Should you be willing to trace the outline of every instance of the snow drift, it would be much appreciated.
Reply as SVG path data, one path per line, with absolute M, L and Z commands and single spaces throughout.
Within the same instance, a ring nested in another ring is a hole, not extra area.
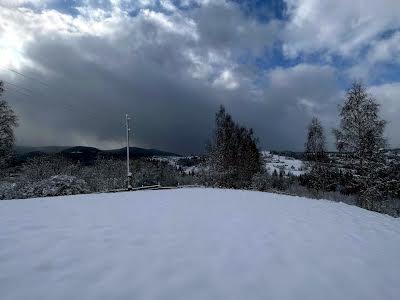
M 0 202 L 0 299 L 17 299 L 230 299 L 398 299 L 400 292 L 398 281 L 400 273 L 400 220 L 344 204 L 256 192 L 208 189 L 184 189 L 180 190 L 131 192 L 112 194 L 85 195 Z

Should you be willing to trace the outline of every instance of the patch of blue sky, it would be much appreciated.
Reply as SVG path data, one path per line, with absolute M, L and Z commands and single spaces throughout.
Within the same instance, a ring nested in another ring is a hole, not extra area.
M 243 13 L 249 17 L 255 18 L 259 21 L 264 22 L 268 22 L 274 19 L 283 20 L 287 20 L 288 17 L 287 12 L 287 8 L 286 3 L 282 0 L 228 0 L 234 3 L 239 6 Z

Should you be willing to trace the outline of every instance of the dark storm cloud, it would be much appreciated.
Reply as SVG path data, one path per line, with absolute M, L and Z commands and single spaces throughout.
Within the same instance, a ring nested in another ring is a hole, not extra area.
M 324 125 L 329 134 L 330 129 L 336 125 L 336 119 L 337 105 L 341 99 L 340 89 L 337 81 L 335 71 L 331 68 L 303 64 L 292 68 L 286 69 L 277 68 L 269 72 L 265 79 L 265 84 L 263 88 L 262 101 L 236 101 L 232 107 L 232 112 L 241 120 L 248 125 L 253 127 L 260 138 L 262 146 L 269 149 L 285 149 L 302 150 L 306 133 L 306 126 L 310 120 L 315 115 L 321 117 Z
M 262 24 L 257 20 L 244 15 L 238 8 L 238 6 L 217 1 L 211 3 L 204 8 L 195 10 L 192 14 L 197 23 L 199 32 L 202 37 L 202 42 L 214 48 L 228 49 L 232 51 L 243 52 L 248 51 L 254 55 L 262 55 L 268 48 L 272 46 L 278 35 L 280 23 L 278 20 L 272 20 L 266 24 Z
M 158 48 L 145 46 L 138 54 L 133 53 L 124 63 L 118 63 L 119 59 L 112 47 L 107 48 L 104 43 L 97 53 L 97 58 L 87 60 L 81 54 L 97 42 L 86 39 L 75 44 L 52 40 L 30 46 L 32 58 L 46 69 L 57 70 L 49 83 L 54 89 L 46 89 L 46 96 L 35 99 L 35 105 L 25 114 L 39 124 L 46 119 L 46 125 L 60 132 L 60 141 L 65 140 L 62 136 L 64 131 L 79 132 L 80 136 L 89 136 L 98 141 L 120 141 L 123 137 L 123 117 L 126 112 L 131 113 L 134 120 L 135 142 L 142 146 L 158 147 L 178 152 L 197 152 L 202 150 L 212 128 L 214 114 L 220 104 L 224 104 L 227 108 L 240 122 L 255 128 L 263 146 L 271 148 L 300 148 L 303 142 L 305 125 L 313 111 L 306 104 L 324 102 L 327 92 L 331 95 L 335 93 L 335 80 L 331 69 L 308 66 L 304 66 L 293 70 L 274 70 L 269 77 L 265 77 L 265 85 L 257 99 L 245 84 L 234 90 L 225 90 L 212 87 L 206 82 L 189 77 L 185 71 L 191 64 L 180 59 L 178 51 L 172 51 L 173 45 Z M 97 61 L 115 56 L 115 63 Z M 317 79 L 320 83 L 317 89 L 313 86 Z M 28 73 L 35 78 L 39 74 Z M 40 106 L 47 110 L 38 110 Z M 32 141 L 37 138 L 31 135 Z
M 39 125 L 42 119 L 52 123 L 44 125 L 49 125 L 60 132 L 69 131 L 78 132 L 83 136 L 87 135 L 98 141 L 117 140 L 123 139 L 124 114 L 129 112 L 132 116 L 135 135 L 134 140 L 140 145 L 164 148 L 175 151 L 194 151 L 201 148 L 212 123 L 212 112 L 216 110 L 217 97 L 201 82 L 195 81 L 179 74 L 179 69 L 163 70 L 162 65 L 164 52 L 160 48 L 160 56 L 154 57 L 155 53 L 148 50 L 149 59 L 134 55 L 125 62 L 121 62 L 118 66 L 118 70 L 111 70 L 92 61 L 88 61 L 73 53 L 80 50 L 71 49 L 71 44 L 60 47 L 60 43 L 56 41 L 41 44 L 45 47 L 32 48 L 32 55 L 38 63 L 43 61 L 43 66 L 50 69 L 55 68 L 60 71 L 49 83 L 54 89 L 46 89 L 46 95 L 35 100 L 35 105 L 30 107 L 30 111 L 25 112 L 30 119 L 35 118 Z M 103 57 L 109 57 L 105 52 Z M 52 60 L 46 59 L 51 56 Z
M 223 30 L 227 40 L 221 42 L 218 36 L 208 37 L 208 31 L 204 29 L 208 12 L 198 9 L 193 15 L 201 15 L 195 24 L 201 28 L 198 32 L 192 21 L 182 16 L 168 20 L 160 13 L 146 12 L 130 20 L 122 19 L 119 29 L 126 29 L 110 37 L 87 35 L 77 36 L 55 32 L 36 33 L 32 42 L 26 45 L 26 52 L 30 60 L 44 72 L 47 87 L 39 86 L 26 80 L 19 82 L 36 92 L 29 103 L 14 101 L 22 120 L 19 132 L 21 143 L 43 142 L 48 137 L 48 143 L 73 144 L 81 142 L 103 145 L 123 142 L 123 117 L 126 112 L 132 114 L 135 134 L 134 140 L 139 146 L 157 147 L 173 151 L 186 153 L 202 151 L 213 126 L 214 114 L 220 104 L 224 104 L 234 111 L 234 106 L 241 107 L 254 104 L 248 101 L 252 95 L 246 90 L 245 81 L 234 91 L 213 85 L 211 81 L 218 77 L 223 69 L 232 67 L 229 55 L 229 50 L 238 36 L 235 27 L 227 26 Z M 252 21 L 246 22 L 244 17 L 230 7 L 226 6 L 231 22 L 242 23 L 247 32 L 249 27 L 258 26 Z M 247 37 L 247 41 L 255 40 L 248 47 L 257 50 L 268 42 L 259 42 L 258 36 Z M 33 78 L 42 78 L 43 74 L 25 66 L 24 73 Z M 259 25 L 259 31 L 269 31 L 269 25 Z M 37 130 L 32 130 L 30 126 L 35 126 Z M 29 129 L 23 124 L 30 124 Z

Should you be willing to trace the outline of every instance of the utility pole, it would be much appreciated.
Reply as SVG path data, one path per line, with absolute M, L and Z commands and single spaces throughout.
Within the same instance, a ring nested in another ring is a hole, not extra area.
M 129 122 L 130 118 L 128 114 L 126 114 L 126 130 L 127 154 L 127 186 L 128 190 L 130 190 L 132 189 L 131 182 L 131 178 L 132 174 L 130 171 L 130 167 L 129 163 L 130 161 L 129 156 L 130 152 L 129 135 L 130 131 Z

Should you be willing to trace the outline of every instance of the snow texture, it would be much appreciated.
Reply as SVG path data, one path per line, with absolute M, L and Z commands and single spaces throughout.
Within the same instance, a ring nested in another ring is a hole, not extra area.
M 1 300 L 22 299 L 169 299 L 173 300 L 206 299 L 372 299 L 399 299 L 400 251 L 400 220 L 340 203 L 256 192 L 212 189 L 178 189 L 180 190 L 130 192 L 110 194 L 83 195 L 13 201 L 0 201 L 0 296 Z

